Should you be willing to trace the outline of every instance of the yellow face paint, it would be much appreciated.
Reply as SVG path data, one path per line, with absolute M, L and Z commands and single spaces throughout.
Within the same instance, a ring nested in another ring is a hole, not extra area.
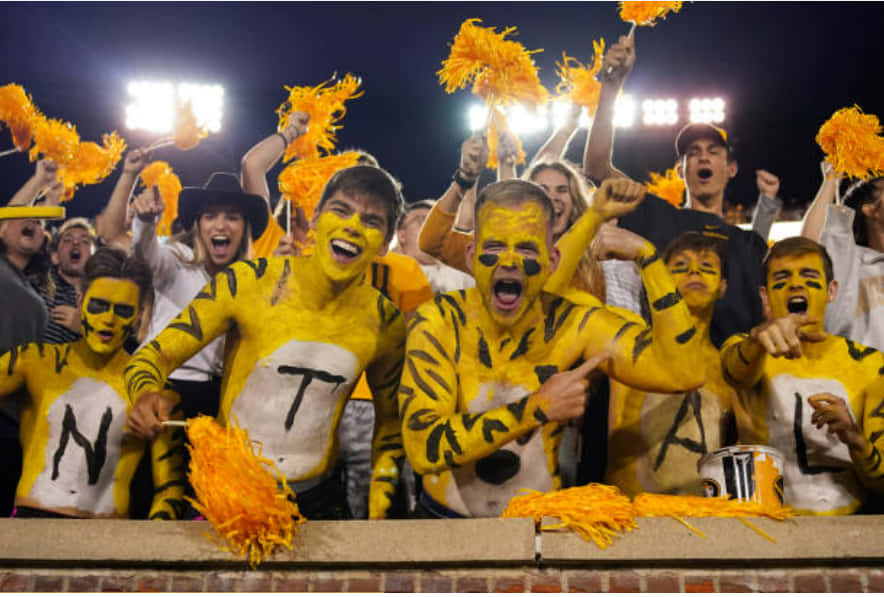
M 666 264 L 680 294 L 690 309 L 702 309 L 711 306 L 718 299 L 722 280 L 720 258 L 716 252 L 708 249 L 698 252 L 694 250 L 687 249 L 672 256 Z
M 772 316 L 776 318 L 786 317 L 791 313 L 799 313 L 804 312 L 822 322 L 824 318 L 828 297 L 827 285 L 822 257 L 817 254 L 810 253 L 801 255 L 792 255 L 771 259 L 769 264 L 766 285 L 767 294 Z
M 364 224 L 364 216 L 355 211 L 346 216 L 334 211 L 325 211 L 319 215 L 316 228 L 317 238 L 315 248 L 316 255 L 325 274 L 333 281 L 340 282 L 352 280 L 362 275 L 384 244 L 384 233 L 386 224 L 380 228 Z M 335 210 L 334 205 L 330 209 Z
M 83 300 L 81 311 L 83 337 L 91 350 L 99 355 L 110 355 L 120 349 L 128 336 L 135 331 L 135 322 L 137 318 L 140 293 L 137 285 L 133 281 L 111 278 L 97 278 L 91 284 Z
M 552 269 L 549 248 L 549 232 L 546 214 L 537 202 L 526 201 L 517 206 L 501 205 L 490 202 L 483 205 L 478 214 L 476 247 L 473 262 L 473 273 L 484 302 L 493 319 L 500 325 L 509 326 L 515 324 L 530 307 L 539 294 Z

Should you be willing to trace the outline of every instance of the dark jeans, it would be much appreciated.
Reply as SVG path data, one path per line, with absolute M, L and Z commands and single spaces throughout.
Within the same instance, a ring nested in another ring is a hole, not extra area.
M 296 495 L 296 500 L 300 513 L 308 520 L 348 520 L 352 518 L 347 498 L 346 488 L 338 475 L 334 474 L 317 486 Z

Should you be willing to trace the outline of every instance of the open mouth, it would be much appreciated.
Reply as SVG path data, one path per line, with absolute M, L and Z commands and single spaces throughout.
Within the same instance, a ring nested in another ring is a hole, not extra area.
M 82 256 L 80 251 L 78 250 L 80 249 L 73 249 L 70 253 L 70 261 L 74 263 L 78 262 Z
M 210 240 L 213 249 L 224 250 L 230 247 L 231 243 L 231 239 L 228 237 L 220 235 L 212 236 Z
M 804 297 L 800 297 L 796 296 L 789 299 L 787 303 L 787 310 L 791 313 L 803 314 L 807 312 L 808 306 L 808 300 Z
M 505 311 L 514 310 L 518 304 L 521 298 L 523 289 L 521 282 L 514 280 L 499 280 L 493 284 L 493 293 L 494 303 L 497 308 Z
M 698 177 L 702 180 L 706 180 L 712 177 L 713 173 L 710 168 L 702 168 L 697 171 Z
M 330 245 L 334 255 L 341 260 L 348 261 L 357 258 L 362 253 L 362 249 L 359 246 L 344 240 L 336 239 L 331 241 Z
M 26 238 L 33 239 L 36 233 L 36 226 L 32 224 L 28 224 L 21 229 L 21 235 Z
M 114 336 L 113 332 L 107 330 L 103 330 L 97 332 L 98 337 L 104 342 L 110 342 Z

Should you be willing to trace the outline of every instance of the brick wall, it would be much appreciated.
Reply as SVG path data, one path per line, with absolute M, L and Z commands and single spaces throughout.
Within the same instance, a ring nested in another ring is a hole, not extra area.
M 254 571 L 207 539 L 208 523 L 189 522 L 0 520 L 0 591 L 117 591 L 384 592 L 884 592 L 884 516 L 860 516 L 839 518 L 801 518 L 784 523 L 752 520 L 777 540 L 773 544 L 735 520 L 690 519 L 707 537 L 702 538 L 670 519 L 639 519 L 639 529 L 620 537 L 604 551 L 568 532 L 535 532 L 530 520 L 309 522 L 301 529 L 293 550 L 279 552 Z

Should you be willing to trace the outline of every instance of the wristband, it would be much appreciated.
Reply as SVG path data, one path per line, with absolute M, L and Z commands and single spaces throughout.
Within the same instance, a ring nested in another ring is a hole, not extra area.
M 476 184 L 478 177 L 472 180 L 467 179 L 462 176 L 460 168 L 456 169 L 452 178 L 453 181 L 464 190 L 467 190 L 471 188 Z
M 286 138 L 281 132 L 277 132 L 276 135 L 277 135 L 282 139 L 284 144 L 284 148 L 287 148 L 289 144 L 289 143 Z

